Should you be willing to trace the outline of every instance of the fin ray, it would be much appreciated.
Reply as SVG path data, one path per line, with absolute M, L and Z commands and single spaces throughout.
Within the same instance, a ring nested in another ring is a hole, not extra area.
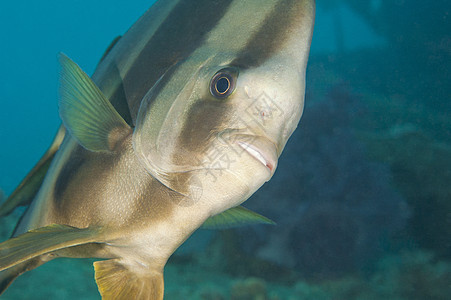
M 69 226 L 56 224 L 51 225 L 32 230 L 18 236 L 10 239 L 0 244 L 0 271 L 1 271 L 38 256 L 64 248 L 94 242 L 99 242 L 99 235 L 101 231 L 101 227 L 92 227 L 81 229 Z
M 124 264 L 118 259 L 112 259 L 110 260 L 94 262 L 95 273 L 95 277 L 98 288 L 103 300 L 110 300 L 114 299 L 123 300 L 133 299 L 140 300 L 163 300 L 164 286 L 163 274 L 161 271 L 153 269 L 144 269 L 141 267 L 137 267 L 133 268 Z
M 115 144 L 131 131 L 130 127 L 119 114 L 113 106 L 87 74 L 82 71 L 80 67 L 64 54 L 60 54 L 61 72 L 60 94 L 59 107 L 59 112 L 65 126 L 70 133 L 85 149 L 97 152 L 101 151 L 105 152 L 109 152 L 113 151 Z

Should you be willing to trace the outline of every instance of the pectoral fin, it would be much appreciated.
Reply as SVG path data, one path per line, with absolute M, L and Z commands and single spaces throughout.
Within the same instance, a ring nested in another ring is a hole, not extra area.
M 40 160 L 22 181 L 19 185 L 8 198 L 0 207 L 0 217 L 7 215 L 13 211 L 16 207 L 28 205 L 32 200 L 40 188 L 45 176 L 54 157 L 62 142 L 65 135 L 65 130 L 64 126 L 61 126 L 56 135 L 52 144 Z
M 213 216 L 206 220 L 202 226 L 202 228 L 207 229 L 224 229 L 254 224 L 268 224 L 275 225 L 275 222 L 257 213 L 245 208 L 241 206 L 237 206 L 227 210 L 220 214 Z
M 101 227 L 81 229 L 63 225 L 54 224 L 29 231 L 16 237 L 10 239 L 0 244 L 0 271 L 1 271 L 38 256 L 64 248 L 94 242 L 100 242 Z
M 112 152 L 117 144 L 124 139 L 127 135 L 131 133 L 131 128 L 118 113 L 113 106 L 87 74 L 82 71 L 81 68 L 62 53 L 60 57 L 61 69 L 60 97 L 59 106 L 59 112 L 65 126 L 70 133 L 85 149 L 97 152 L 101 151 L 106 152 Z
M 143 300 L 159 300 L 163 299 L 164 287 L 163 273 L 161 271 L 149 268 L 137 267 L 139 266 L 134 267 L 124 264 L 118 259 L 113 259 L 111 260 L 94 262 L 96 283 L 103 300 L 126 300 L 130 299 Z

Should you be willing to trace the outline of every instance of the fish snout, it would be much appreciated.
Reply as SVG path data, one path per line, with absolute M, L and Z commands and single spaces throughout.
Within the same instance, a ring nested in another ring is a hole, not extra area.
M 248 86 L 245 88 L 247 99 L 247 106 L 245 110 L 248 124 L 252 128 L 251 131 L 257 132 L 259 136 L 263 136 L 274 145 L 278 157 L 280 156 L 289 138 L 296 128 L 302 115 L 304 106 L 304 87 L 301 80 L 297 82 L 293 81 L 283 84 L 273 81 L 264 88 L 256 88 L 251 90 Z

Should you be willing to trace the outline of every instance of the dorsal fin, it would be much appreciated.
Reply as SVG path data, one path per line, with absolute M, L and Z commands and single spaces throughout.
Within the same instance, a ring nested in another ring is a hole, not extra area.
M 65 126 L 70 133 L 85 149 L 97 152 L 101 151 L 106 152 L 112 152 L 120 141 L 131 133 L 131 128 L 118 113 L 96 85 L 87 74 L 82 71 L 80 67 L 65 55 L 60 54 L 61 70 L 59 112 Z

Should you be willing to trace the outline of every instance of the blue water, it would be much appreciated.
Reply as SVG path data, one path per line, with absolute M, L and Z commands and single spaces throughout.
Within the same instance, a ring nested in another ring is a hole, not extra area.
M 57 110 L 58 61 L 57 56 L 60 51 L 72 57 L 88 74 L 92 74 L 98 61 L 112 40 L 123 33 L 149 8 L 153 1 L 131 1 L 130 3 L 105 1 L 74 1 L 66 2 L 49 0 L 37 2 L 33 1 L 13 2 L 1 1 L 0 6 L 0 25 L 2 29 L 2 40 L 0 50 L 1 79 L 0 87 L 2 91 L 0 117 L 2 124 L 1 137 L 3 146 L 0 151 L 0 164 L 3 170 L 8 170 L 0 179 L 0 185 L 6 193 L 10 193 L 27 171 L 38 159 L 48 146 L 60 123 Z
M 298 129 L 289 142 L 274 178 L 247 202 L 249 206 L 275 220 L 278 227 L 246 228 L 229 232 L 196 234 L 169 264 L 166 277 L 167 299 L 444 299 L 451 294 L 451 119 L 451 55 L 450 4 L 444 0 L 426 4 L 422 1 L 345 1 L 318 1 L 316 20 L 307 78 L 306 110 Z M 58 52 L 65 52 L 90 75 L 107 46 L 117 36 L 125 32 L 153 1 L 48 1 L 0 2 L 1 41 L 0 46 L 0 141 L 0 187 L 7 195 L 11 192 L 48 147 L 60 123 L 57 110 Z M 61 299 L 99 298 L 94 282 L 91 261 L 62 260 L 39 268 L 17 280 L 1 299 Z M 0 226 L 11 228 L 20 214 L 16 213 Z

